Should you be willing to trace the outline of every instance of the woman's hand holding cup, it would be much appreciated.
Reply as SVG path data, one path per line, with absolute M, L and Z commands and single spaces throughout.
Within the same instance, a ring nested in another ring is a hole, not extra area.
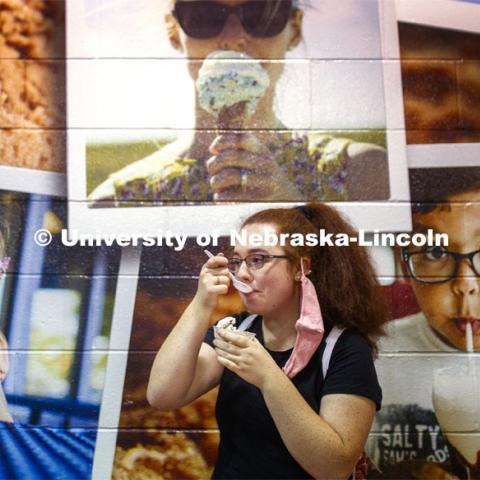
M 217 329 L 218 338 L 213 341 L 219 363 L 238 375 L 245 381 L 254 385 L 261 390 L 267 385 L 269 381 L 274 381 L 276 375 L 283 373 L 271 356 L 256 338 L 249 338 L 239 333 L 230 331 L 223 329 Z

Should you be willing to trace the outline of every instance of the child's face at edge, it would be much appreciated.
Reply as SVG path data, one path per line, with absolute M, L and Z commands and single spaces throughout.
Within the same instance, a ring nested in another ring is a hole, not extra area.
M 475 351 L 480 351 L 480 278 L 476 276 L 467 260 L 462 260 L 456 277 L 447 282 L 440 284 L 425 284 L 410 278 L 410 282 L 418 303 L 432 328 L 452 345 L 461 350 L 466 350 L 466 341 L 465 328 L 466 322 L 471 322 L 473 329 L 474 347 Z M 440 233 L 448 233 L 449 241 L 448 251 L 467 253 L 480 249 L 480 191 L 452 195 L 449 199 L 451 203 L 440 206 L 425 214 L 413 214 L 413 230 L 418 231 L 424 228 L 431 228 Z

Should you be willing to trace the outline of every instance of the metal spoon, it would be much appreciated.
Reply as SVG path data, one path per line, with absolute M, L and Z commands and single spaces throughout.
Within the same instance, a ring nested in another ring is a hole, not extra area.
M 229 271 L 228 272 L 229 276 L 231 279 L 234 287 L 239 291 L 243 293 L 250 293 L 254 290 L 250 286 L 239 280 Z M 209 251 L 204 249 L 205 254 L 210 258 L 216 256 Z

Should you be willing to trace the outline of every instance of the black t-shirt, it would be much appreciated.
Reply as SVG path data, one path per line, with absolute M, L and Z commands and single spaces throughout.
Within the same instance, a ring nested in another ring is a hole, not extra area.
M 259 389 L 225 368 L 221 378 L 216 408 L 216 415 L 220 433 L 220 443 L 217 461 L 212 478 L 225 479 L 301 479 L 312 478 L 296 461 L 288 451 L 282 440 Z M 381 392 L 374 366 L 372 352 L 365 339 L 348 331 L 344 331 L 334 347 L 326 377 L 324 382 L 322 371 L 322 357 L 326 344 L 326 335 L 306 367 L 291 380 L 303 397 L 315 412 L 319 412 L 321 397 L 328 394 L 350 394 L 364 396 L 374 401 L 378 410 L 381 404 Z M 293 349 L 281 352 L 267 350 L 279 366 L 283 368 Z M 263 346 L 262 318 L 257 316 L 248 330 L 256 333 L 256 337 Z M 212 327 L 205 336 L 205 342 L 212 346 L 214 336 Z M 246 315 L 242 314 L 237 317 L 237 326 Z

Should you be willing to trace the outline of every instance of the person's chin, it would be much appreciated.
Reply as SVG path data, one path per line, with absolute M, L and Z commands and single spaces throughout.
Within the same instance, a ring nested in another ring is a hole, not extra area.
M 247 294 L 241 294 L 243 302 L 247 310 L 252 313 L 263 315 L 264 305 L 263 306 L 261 300 L 259 297 L 258 292 L 255 291 Z
M 464 352 L 467 350 L 466 339 L 466 333 L 464 328 L 458 325 L 458 322 L 452 319 L 449 322 L 448 328 L 443 329 L 440 331 L 436 331 L 437 335 L 443 339 L 447 343 L 454 348 Z M 477 338 L 474 335 L 474 345 Z
M 243 302 L 248 311 L 252 313 L 257 313 L 258 315 L 262 315 L 262 313 L 258 310 L 261 310 L 262 309 L 260 305 L 259 306 L 257 302 L 247 299 L 244 299 Z

